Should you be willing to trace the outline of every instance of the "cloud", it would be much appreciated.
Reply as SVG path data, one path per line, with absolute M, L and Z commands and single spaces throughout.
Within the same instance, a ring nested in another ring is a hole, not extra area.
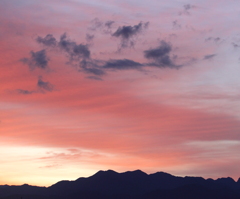
M 49 169 L 53 168 L 54 169 L 59 167 L 63 165 L 59 164 L 49 164 L 51 165 L 48 165 L 44 166 L 38 168 L 43 169 L 41 168 L 46 169 L 44 168 Z
M 39 36 L 36 38 L 36 40 L 37 42 L 43 44 L 43 45 L 53 47 L 57 45 L 57 41 L 53 36 L 52 34 L 49 34 L 47 35 L 43 38 Z
M 181 29 L 181 25 L 179 24 L 177 20 L 174 20 L 172 23 L 174 28 L 177 29 Z
M 174 58 L 171 58 L 170 55 L 169 55 L 172 50 L 172 46 L 168 43 L 162 40 L 160 43 L 160 46 L 156 48 L 148 50 L 145 50 L 144 53 L 145 58 L 149 59 L 154 61 L 148 65 L 154 66 L 161 67 L 179 68 L 180 66 L 175 65 L 173 61 Z
M 86 78 L 91 79 L 100 81 L 104 80 L 103 79 L 97 76 L 89 76 Z
M 239 48 L 240 46 L 240 45 L 233 42 L 232 44 L 234 48 Z
M 100 28 L 102 28 L 103 24 L 103 22 L 101 22 L 98 18 L 94 18 L 91 22 L 91 26 L 87 29 L 94 31 Z
M 39 37 L 35 40 L 39 43 L 41 43 L 46 46 L 59 49 L 65 53 L 69 60 L 68 64 L 77 65 L 80 69 L 78 70 L 89 74 L 90 73 L 94 75 L 98 75 L 99 76 L 105 74 L 105 72 L 99 68 L 97 61 L 91 59 L 91 53 L 87 44 L 83 44 L 83 43 L 78 44 L 74 41 L 68 38 L 66 33 L 65 33 L 60 36 L 60 37 L 59 41 L 49 34 L 44 37 L 45 38 Z M 93 39 L 94 35 L 90 35 L 86 34 L 88 40 L 89 40 Z M 41 86 L 44 86 L 43 82 L 40 82 L 43 80 L 39 80 Z M 48 89 L 44 89 L 49 91 L 51 91 Z M 44 87 L 47 88 L 49 87 Z
M 100 30 L 104 33 L 107 34 L 112 34 L 112 26 L 115 22 L 111 20 L 104 22 L 100 20 L 97 18 L 96 18 L 91 21 L 91 25 L 88 29 L 91 31 L 95 31 Z
M 190 4 L 186 4 L 184 5 L 183 6 L 183 11 L 179 12 L 179 15 L 185 15 L 183 14 L 187 15 L 190 15 L 190 12 L 189 11 L 194 8 L 196 8 L 196 6 Z
M 106 73 L 102 70 L 100 65 L 97 60 L 90 59 L 86 60 L 88 59 L 84 59 L 79 63 L 80 69 L 80 71 L 82 71 L 86 73 L 92 73 L 94 75 L 100 76 L 105 74 Z
M 89 45 L 82 43 L 78 44 L 74 41 L 68 38 L 66 33 L 61 35 L 58 41 L 53 35 L 49 34 L 44 37 L 38 37 L 36 41 L 48 47 L 58 49 L 65 53 L 68 59 L 69 59 L 68 64 L 78 67 L 78 71 L 91 75 L 86 78 L 98 80 L 103 80 L 99 77 L 106 74 L 107 70 L 124 70 L 133 69 L 138 70 L 144 67 L 154 66 L 155 67 L 163 67 L 178 68 L 179 66 L 175 65 L 174 61 L 175 57 L 170 55 L 172 49 L 172 45 L 162 40 L 157 48 L 146 50 L 144 52 L 144 57 L 151 61 L 150 63 L 140 63 L 133 60 L 127 59 L 121 59 L 99 60 L 91 58 L 91 52 L 89 49 Z M 144 23 L 140 22 L 138 25 L 130 26 L 125 26 L 119 27 L 113 36 L 121 38 L 122 42 L 121 47 L 127 47 L 130 43 L 134 42 L 133 37 L 138 34 L 144 29 L 148 27 L 148 22 Z M 46 52 L 47 51 L 43 50 L 32 54 L 31 64 L 35 63 L 42 63 L 38 61 L 43 59 L 48 60 L 46 56 Z M 49 82 L 44 82 L 40 77 L 37 86 L 46 91 L 52 91 L 53 87 Z M 94 38 L 94 35 L 87 34 L 86 39 L 90 41 Z M 105 25 L 110 27 L 115 22 L 111 21 L 107 21 Z M 28 59 L 27 61 L 29 64 L 30 62 Z
M 87 43 L 86 45 L 81 43 L 82 44 L 77 44 L 77 43 L 67 38 L 67 36 L 65 32 L 62 36 L 61 34 L 60 40 L 58 43 L 58 47 L 66 53 L 67 53 L 67 57 L 69 58 L 69 63 L 72 64 L 77 63 L 78 67 L 80 67 L 80 70 L 78 71 L 82 71 L 86 73 L 90 73 L 96 75 L 103 75 L 104 73 L 105 72 L 100 69 L 96 67 L 98 67 L 90 57 L 91 55 L 91 53 L 89 49 Z
M 219 42 L 221 39 L 218 37 L 209 37 L 205 39 L 206 42 L 210 41 Z
M 19 94 L 28 95 L 35 93 L 45 93 L 45 91 L 52 92 L 54 90 L 54 86 L 50 83 L 49 82 L 45 82 L 42 80 L 42 76 L 39 76 L 37 83 L 37 88 L 34 90 L 17 89 L 16 88 L 16 92 Z
M 186 11 L 187 11 L 194 7 L 194 6 L 190 4 L 186 4 L 183 6 Z
M 37 159 L 44 160 L 49 160 L 50 162 L 53 161 L 53 165 L 57 164 L 55 163 L 61 163 L 58 161 L 68 161 L 70 160 L 78 162 L 84 158 L 95 157 L 93 158 L 102 157 L 106 155 L 98 152 L 93 151 L 89 151 L 74 149 L 66 149 L 68 150 L 56 151 L 57 152 L 51 151 L 47 152 L 45 156 L 40 157 Z
M 21 61 L 26 64 L 30 67 L 30 69 L 40 68 L 41 69 L 46 69 L 48 66 L 49 59 L 46 54 L 46 50 L 44 48 L 43 50 L 37 51 L 36 52 L 32 51 L 30 53 L 31 57 L 29 58 L 24 58 L 19 61 Z
M 216 54 L 208 54 L 210 55 L 205 55 L 203 59 L 206 60 L 212 59 L 212 58 L 216 56 Z
M 110 20 L 110 21 L 105 22 L 105 26 L 108 28 L 112 28 L 113 23 L 115 23 L 115 22 Z
M 86 73 L 90 73 L 94 75 L 101 76 L 105 74 L 106 73 L 102 70 L 98 68 L 90 67 L 82 67 L 84 72 Z
M 132 26 L 122 26 L 117 29 L 112 35 L 113 37 L 117 37 L 121 39 L 121 42 L 120 49 L 123 48 L 130 47 L 134 46 L 135 42 L 132 38 L 142 32 L 142 30 L 146 29 L 148 27 L 149 23 L 150 22 L 142 23 L 144 22 L 140 22 L 139 24 Z
M 88 45 L 81 44 L 77 44 L 77 43 L 68 39 L 66 33 L 65 33 L 60 37 L 60 41 L 58 43 L 59 48 L 65 51 L 68 55 L 70 61 L 78 60 L 76 61 L 78 61 L 82 59 L 88 59 L 90 56 L 90 52 L 88 48 Z
M 138 69 L 142 67 L 143 65 L 140 63 L 136 62 L 132 60 L 126 59 L 122 59 L 118 60 L 110 60 L 107 62 L 106 63 L 103 67 L 107 69 L 115 69 L 119 70 L 132 69 Z
M 87 33 L 86 36 L 86 40 L 87 42 L 91 42 L 94 38 L 94 37 L 93 33 L 92 35 Z
M 16 90 L 19 94 L 28 95 L 34 93 L 35 91 L 24 90 L 22 89 L 18 89 Z
M 161 43 L 162 44 L 158 47 L 157 48 L 144 51 L 145 55 L 146 58 L 151 59 L 158 59 L 168 54 L 169 54 L 169 53 L 172 49 L 171 45 L 168 43 L 162 40 Z
M 45 82 L 43 81 L 41 76 L 40 75 L 37 83 L 37 86 L 43 91 L 47 91 L 52 92 L 54 88 L 54 87 L 51 83 L 47 82 Z

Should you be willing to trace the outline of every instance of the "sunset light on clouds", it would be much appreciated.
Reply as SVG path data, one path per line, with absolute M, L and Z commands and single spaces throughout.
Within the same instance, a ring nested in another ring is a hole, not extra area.
M 140 1 L 132 0 L 57 0 L 42 1 L 38 0 L 0 0 L 0 7 L 0 180 L 0 184 L 27 184 L 48 186 L 60 180 L 73 180 L 83 176 L 89 176 L 100 170 L 112 169 L 120 172 L 139 169 L 148 173 L 162 171 L 181 176 L 202 176 L 206 178 L 231 177 L 237 180 L 240 176 L 240 77 L 240 30 L 239 26 L 240 12 L 240 2 L 233 0 L 228 1 L 216 0 L 201 1 L 197 0 L 190 1 L 182 0 L 163 1 L 159 0 Z

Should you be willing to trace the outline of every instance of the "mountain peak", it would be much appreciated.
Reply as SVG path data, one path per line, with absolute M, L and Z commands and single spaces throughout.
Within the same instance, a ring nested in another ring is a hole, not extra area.
M 92 177 L 100 176 L 98 177 L 100 177 L 108 175 L 109 176 L 110 175 L 114 175 L 118 174 L 118 173 L 112 170 L 108 170 L 104 171 L 105 170 L 99 170 L 98 172 L 91 176 Z
M 222 178 L 218 178 L 217 181 L 227 182 L 229 183 L 233 183 L 236 181 L 230 177 L 224 177 Z
M 127 171 L 121 174 L 130 174 L 143 175 L 149 175 L 144 172 L 138 169 L 138 170 L 131 171 Z

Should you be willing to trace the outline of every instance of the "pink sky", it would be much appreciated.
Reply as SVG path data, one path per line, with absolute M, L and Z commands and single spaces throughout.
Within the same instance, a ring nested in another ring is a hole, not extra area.
M 181 176 L 202 176 L 206 178 L 231 177 L 237 180 L 240 176 L 239 164 L 240 136 L 240 35 L 239 23 L 240 7 L 238 1 L 195 0 L 191 1 L 177 0 L 170 1 L 102 0 L 87 1 L 83 0 L 52 0 L 46 1 L 14 0 L 10 1 L 2 0 L 0 4 L 0 168 L 0 184 L 21 184 L 26 183 L 35 185 L 48 186 L 60 180 L 73 180 L 82 176 L 89 176 L 100 170 L 112 169 L 119 172 L 140 169 L 148 173 L 162 171 Z

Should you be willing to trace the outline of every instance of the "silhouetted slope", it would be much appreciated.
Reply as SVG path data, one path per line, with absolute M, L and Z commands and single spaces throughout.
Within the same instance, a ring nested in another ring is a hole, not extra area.
M 26 199 L 30 198 L 43 199 L 76 199 L 80 198 L 91 199 L 100 199 L 98 198 L 108 199 L 176 199 L 240 199 L 240 179 L 236 182 L 231 178 L 220 178 L 216 180 L 210 179 L 205 180 L 204 178 L 198 177 L 177 177 L 167 173 L 159 172 L 149 175 L 139 170 L 120 173 L 110 170 L 106 171 L 100 171 L 93 175 L 87 178 L 79 178 L 74 181 L 61 181 L 47 188 L 43 187 L 36 187 L 27 185 L 17 186 L 0 186 L 0 199 L 12 199 L 19 198 Z
M 2 197 L 16 194 L 25 195 L 23 194 L 30 195 L 37 195 L 46 194 L 47 192 L 47 188 L 45 187 L 41 187 L 33 186 L 25 184 L 24 185 L 18 186 L 7 186 L 9 185 L 0 186 L 0 195 L 1 199 Z

